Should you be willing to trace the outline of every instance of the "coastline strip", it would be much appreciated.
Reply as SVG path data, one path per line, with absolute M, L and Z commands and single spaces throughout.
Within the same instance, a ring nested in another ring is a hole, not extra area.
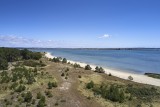
M 156 79 L 151 77 L 149 77 L 145 75 L 140 74 L 136 74 L 128 72 L 124 72 L 121 70 L 115 70 L 107 68 L 104 68 L 106 74 L 107 74 L 111 73 L 112 75 L 123 79 L 128 80 L 128 76 L 132 76 L 133 78 L 133 80 L 132 81 L 140 83 L 147 84 L 151 85 L 160 86 L 160 79 Z M 70 62 L 72 64 L 76 63 L 80 65 L 80 66 L 84 68 L 87 64 L 86 63 L 78 62 L 70 60 L 67 59 L 67 62 Z M 46 52 L 45 56 L 48 58 L 52 58 L 51 59 L 55 57 L 57 57 L 50 54 L 52 53 Z M 90 65 L 93 71 L 94 70 L 95 70 L 96 65 Z

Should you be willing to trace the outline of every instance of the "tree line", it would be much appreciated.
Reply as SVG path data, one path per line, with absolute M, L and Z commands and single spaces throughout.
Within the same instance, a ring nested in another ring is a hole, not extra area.
M 8 67 L 8 62 L 12 62 L 22 60 L 27 60 L 32 59 L 39 60 L 42 56 L 43 55 L 39 52 L 33 52 L 26 49 L 21 50 L 14 48 L 6 48 L 2 47 L 1 49 L 0 47 L 0 70 L 6 70 Z

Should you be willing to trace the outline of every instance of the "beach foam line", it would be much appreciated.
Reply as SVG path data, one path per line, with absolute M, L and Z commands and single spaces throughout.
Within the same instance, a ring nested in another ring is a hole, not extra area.
M 158 86 L 160 86 L 160 79 L 156 79 L 151 77 L 149 77 L 145 75 L 140 74 L 136 74 L 128 72 L 125 72 L 121 70 L 116 70 L 108 68 L 102 68 L 104 69 L 106 74 L 112 73 L 110 74 L 117 77 L 127 80 L 128 80 L 128 76 L 132 76 L 133 77 L 133 81 L 136 82 L 146 84 Z M 76 63 L 80 65 L 80 66 L 84 68 L 87 64 L 85 63 L 73 61 L 71 60 L 67 60 L 67 62 L 70 62 L 72 64 Z M 46 52 L 45 56 L 48 58 L 52 58 L 57 57 L 50 54 L 52 53 L 47 52 Z M 94 70 L 95 70 L 96 65 L 90 65 L 93 71 Z

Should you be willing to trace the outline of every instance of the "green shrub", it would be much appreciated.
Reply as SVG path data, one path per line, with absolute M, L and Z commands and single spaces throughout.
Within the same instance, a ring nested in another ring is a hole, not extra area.
M 130 80 L 133 80 L 133 77 L 132 76 L 128 76 L 129 81 Z
M 82 67 L 78 64 L 76 62 L 73 66 L 75 67 L 73 68 L 78 68 Z
M 33 82 L 37 82 L 35 80 L 36 75 L 34 71 L 32 69 L 28 69 L 24 67 L 17 67 L 13 69 L 12 68 L 11 78 L 12 82 L 16 82 L 16 81 L 20 80 L 21 84 L 25 82 L 26 80 L 27 84 L 33 84 Z
M 112 76 L 111 72 L 110 74 L 109 72 L 109 76 Z
M 7 71 L 2 71 L 1 74 L 0 83 L 8 83 L 11 79 L 9 76 Z
M 131 93 L 131 95 L 135 96 L 141 99 L 142 98 L 148 98 L 152 99 L 152 96 L 160 95 L 159 94 L 157 90 L 152 88 L 151 86 L 151 88 L 143 87 L 137 88 L 139 87 L 127 87 L 126 91 L 129 93 Z
M 12 102 L 7 100 L 5 103 L 7 104 L 5 105 L 12 105 Z
M 125 98 L 125 95 L 123 90 L 121 89 L 116 85 L 111 85 L 109 88 L 107 85 L 103 84 L 102 83 L 100 87 L 95 86 L 94 88 L 93 86 L 91 87 L 90 85 L 89 89 L 91 89 L 93 87 L 92 91 L 93 90 L 95 94 L 96 95 L 100 95 L 104 98 L 110 100 L 114 102 L 119 102 L 120 103 L 124 102 Z
M 68 64 L 71 64 L 69 61 Z
M 90 89 L 94 87 L 94 82 L 92 81 L 90 81 L 86 86 L 87 89 Z
M 18 83 L 14 82 L 10 87 L 10 89 L 14 89 L 15 90 L 18 85 Z
M 99 69 L 99 73 L 104 73 L 105 72 L 103 68 L 101 66 Z
M 15 89 L 16 92 L 21 92 L 25 90 L 27 88 L 23 85 L 19 85 L 18 88 Z
M 23 92 L 21 95 L 21 97 L 25 97 L 25 93 Z
M 42 95 L 39 91 L 37 94 L 37 99 L 41 99 Z
M 26 77 L 27 80 L 27 84 L 33 84 L 33 82 L 36 82 L 34 76 L 35 75 L 28 75 L 27 79 Z
M 49 91 L 45 91 L 46 96 L 50 97 L 48 98 L 53 97 L 52 93 Z
M 25 82 L 21 79 L 19 82 L 19 84 L 23 84 Z
M 52 89 L 52 83 L 50 82 L 48 82 L 48 89 Z
M 32 104 L 28 103 L 27 102 L 26 107 L 31 107 L 31 105 Z
M 139 104 L 135 107 L 143 107 L 141 106 L 143 105 Z
M 68 66 L 67 69 L 64 71 L 66 72 L 70 71 L 69 70 Z
M 64 76 L 66 74 L 62 73 L 61 76 Z
M 57 87 L 57 82 L 52 82 L 52 87 Z
M 65 79 L 67 80 L 68 78 L 66 75 Z
M 45 107 L 45 96 L 42 96 L 37 105 L 37 107 Z
M 90 65 L 86 65 L 85 68 L 85 70 L 91 70 L 92 68 L 91 69 Z
M 43 63 L 41 59 L 39 62 L 39 63 Z
M 56 62 L 60 62 L 61 58 L 60 57 L 56 57 L 55 59 L 55 56 L 52 60 L 52 61 L 58 63 Z
M 52 87 L 57 87 L 57 82 L 48 82 L 48 89 L 52 89 Z
M 133 96 L 131 94 L 129 97 L 130 102 L 133 98 Z
M 19 107 L 19 105 L 14 106 L 17 107 Z
M 7 60 L 3 59 L 0 57 L 0 70 L 7 70 L 8 68 L 8 64 Z
M 70 74 L 66 73 L 66 77 L 67 76 Z
M 32 98 L 32 93 L 30 91 L 26 93 L 24 99 L 25 102 L 31 102 Z
M 97 66 L 96 65 L 95 72 L 102 73 L 104 73 L 105 72 L 103 68 L 101 66 L 100 68 Z
M 5 98 L 4 101 L 5 102 L 9 101 Z
M 23 101 L 23 100 L 20 96 L 20 98 L 18 98 L 18 100 L 21 104 Z
M 63 58 L 62 63 L 67 63 L 67 59 L 65 58 Z
M 81 75 L 78 75 L 78 78 L 81 78 Z
M 95 72 L 98 72 L 99 71 L 99 67 L 97 66 L 96 65 Z

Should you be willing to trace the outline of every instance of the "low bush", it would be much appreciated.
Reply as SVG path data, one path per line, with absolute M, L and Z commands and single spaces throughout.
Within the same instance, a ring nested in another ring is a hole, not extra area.
M 64 72 L 63 74 L 62 72 L 61 76 L 65 76 Z
M 57 82 L 52 82 L 52 87 L 57 87 Z
M 75 67 L 73 68 L 78 68 L 82 67 L 78 64 L 76 62 L 73 66 Z
M 125 95 L 123 90 L 121 89 L 116 85 L 106 86 L 108 85 L 101 84 L 101 86 L 99 87 L 93 87 L 93 89 L 91 90 L 93 90 L 95 94 L 99 94 L 104 98 L 110 100 L 114 102 L 120 102 L 120 103 L 124 102 L 125 98 Z
M 67 80 L 68 78 L 66 75 L 65 79 Z
M 27 102 L 31 102 L 32 98 L 32 93 L 30 91 L 26 93 L 24 97 L 24 101 Z
M 19 85 L 15 90 L 15 92 L 21 92 L 25 90 L 27 88 L 23 85 Z
M 48 82 L 48 89 L 52 89 L 52 87 L 57 87 L 57 82 Z
M 50 82 L 48 82 L 48 89 L 52 89 L 52 83 Z
M 128 79 L 132 81 L 133 79 L 133 77 L 132 76 L 128 76 Z
M 78 75 L 78 78 L 81 78 L 81 75 Z
M 49 91 L 45 91 L 46 96 L 50 98 L 51 97 L 53 97 L 52 93 Z
M 111 72 L 110 74 L 109 72 L 109 76 L 112 76 Z
M 89 81 L 91 82 L 87 83 L 86 88 L 88 89 L 92 89 L 94 86 L 94 82 L 93 81 Z
M 67 59 L 65 58 L 63 58 L 62 63 L 67 63 Z
M 52 61 L 57 63 L 61 61 L 61 58 L 59 57 L 54 57 L 52 60 Z
M 103 68 L 101 67 L 96 66 L 95 71 L 96 72 L 100 73 L 104 73 L 105 72 Z
M 65 72 L 68 72 L 69 70 L 68 66 L 65 70 Z
M 142 87 L 141 88 L 135 87 L 127 87 L 126 92 L 130 93 L 134 96 L 138 97 L 139 98 L 151 98 L 153 96 L 160 95 L 160 93 L 158 93 L 156 89 L 151 87 L 152 88 Z
M 91 70 L 92 68 L 91 69 L 90 65 L 86 65 L 85 68 L 85 70 Z
M 37 107 L 45 107 L 45 103 L 46 99 L 45 101 L 45 96 L 42 96 L 37 105 Z
M 42 95 L 39 91 L 37 94 L 37 99 L 41 99 Z

